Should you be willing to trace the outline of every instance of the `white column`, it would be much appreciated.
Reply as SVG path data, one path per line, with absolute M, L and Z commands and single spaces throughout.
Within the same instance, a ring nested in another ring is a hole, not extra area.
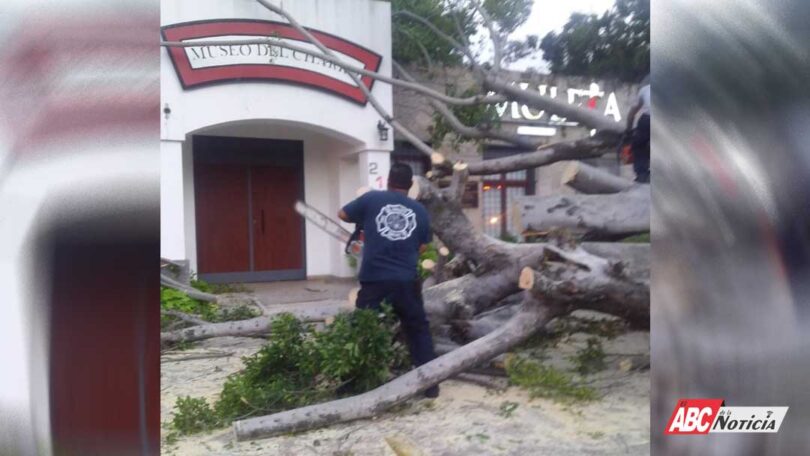
M 184 183 L 183 148 L 183 141 L 168 141 L 164 140 L 160 142 L 161 166 L 160 188 L 161 200 L 161 257 L 173 260 L 187 260 L 189 256 L 186 247 L 186 219 Z
M 387 188 L 387 179 L 390 168 L 390 151 L 366 150 L 360 152 L 358 156 L 358 175 L 360 178 L 360 186 L 375 190 L 383 190 Z

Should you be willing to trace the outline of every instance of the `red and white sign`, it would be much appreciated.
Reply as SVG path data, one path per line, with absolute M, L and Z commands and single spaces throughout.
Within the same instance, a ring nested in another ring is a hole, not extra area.
M 723 399 L 679 399 L 664 431 L 666 435 L 689 434 L 727 433 L 777 433 L 780 427 L 789 407 L 726 407 Z
M 325 90 L 364 105 L 368 99 L 354 83 L 347 72 L 335 64 L 315 56 L 268 43 L 264 44 L 220 45 L 204 45 L 188 47 L 170 47 L 168 51 L 183 88 L 187 89 L 214 83 L 241 81 L 281 81 L 309 86 Z M 213 41 L 235 41 L 255 39 L 273 39 L 318 52 L 317 48 L 306 40 L 302 34 L 286 23 L 267 21 L 231 19 L 225 20 L 190 22 L 170 25 L 161 28 L 164 41 L 196 42 Z M 383 57 L 359 45 L 323 32 L 308 29 L 318 40 L 332 51 L 338 59 L 348 64 L 377 72 Z M 375 81 L 366 76 L 360 79 L 370 91 Z

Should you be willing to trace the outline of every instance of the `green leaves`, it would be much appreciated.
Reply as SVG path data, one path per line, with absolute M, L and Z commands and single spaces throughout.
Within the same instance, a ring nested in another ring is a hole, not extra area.
M 509 33 L 513 32 L 529 18 L 534 2 L 533 0 L 484 0 L 483 5 L 484 8 L 503 33 Z
M 161 287 L 161 310 L 174 310 L 188 314 L 197 315 L 203 319 L 209 321 L 214 321 L 217 316 L 218 307 L 215 304 L 198 300 L 191 298 L 183 292 L 172 288 L 165 287 Z
M 276 412 L 319 402 L 343 395 L 360 393 L 376 387 L 388 380 L 391 370 L 402 357 L 403 347 L 393 342 L 393 319 L 388 309 L 381 314 L 371 310 L 357 310 L 338 315 L 332 323 L 319 332 L 288 314 L 280 316 L 271 324 L 272 340 L 253 356 L 242 358 L 246 368 L 228 378 L 214 407 L 217 416 L 224 422 L 251 416 Z
M 476 5 L 480 2 L 447 0 L 392 0 L 393 24 L 393 45 L 394 59 L 403 64 L 424 63 L 426 52 L 431 61 L 437 65 L 452 66 L 462 64 L 463 54 L 445 39 L 416 20 L 396 14 L 402 11 L 407 11 L 427 20 L 441 32 L 462 44 L 472 41 L 474 36 L 485 27 L 481 15 L 476 12 Z M 505 37 L 514 31 L 529 18 L 534 0 L 485 0 L 481 5 L 494 24 L 496 30 Z
M 220 322 L 249 319 L 261 315 L 258 311 L 245 305 L 232 308 L 221 309 L 217 304 L 194 299 L 190 297 L 184 292 L 168 287 L 161 287 L 161 310 L 173 310 L 197 316 L 204 320 L 211 322 Z M 209 293 L 230 290 L 234 287 L 226 285 L 214 286 L 199 280 L 192 280 L 191 285 L 198 290 Z M 161 322 L 163 327 L 175 321 L 174 317 L 163 315 Z
M 611 78 L 627 81 L 636 82 L 650 72 L 650 7 L 649 0 L 616 0 L 614 7 L 601 16 L 576 13 L 572 14 L 568 22 L 560 33 L 550 32 L 541 40 L 540 47 L 543 52 L 544 59 L 550 62 L 552 73 L 580 76 Z
M 188 396 L 183 397 L 178 397 L 174 406 L 174 417 L 169 427 L 176 433 L 180 435 L 187 435 L 214 429 L 222 426 L 221 422 L 208 403 L 204 398 L 195 398 Z
M 482 130 L 497 130 L 500 125 L 500 117 L 492 105 L 482 104 L 467 106 L 451 106 L 450 108 L 459 121 L 466 126 L 472 127 L 476 127 Z M 462 143 L 471 139 L 455 134 L 455 130 L 437 110 L 433 115 L 433 124 L 430 128 L 431 138 L 432 144 L 441 144 L 448 136 L 452 147 L 457 148 Z M 463 98 L 481 95 L 481 88 L 469 88 L 463 91 L 458 91 L 454 86 L 448 86 L 445 91 L 449 95 Z M 483 142 L 481 140 L 477 140 L 480 146 Z

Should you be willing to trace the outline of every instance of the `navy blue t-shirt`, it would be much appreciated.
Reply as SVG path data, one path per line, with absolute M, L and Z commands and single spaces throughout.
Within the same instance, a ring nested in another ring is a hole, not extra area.
M 359 281 L 408 281 L 416 279 L 420 245 L 429 243 L 431 239 L 429 216 L 423 205 L 402 193 L 390 191 L 369 191 L 343 207 L 343 211 L 348 215 L 350 221 L 361 226 L 364 232 L 363 257 L 359 277 Z

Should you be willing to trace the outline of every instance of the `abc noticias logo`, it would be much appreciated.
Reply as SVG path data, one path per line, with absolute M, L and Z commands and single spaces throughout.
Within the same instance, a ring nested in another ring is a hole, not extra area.
M 664 431 L 666 435 L 686 434 L 733 433 L 777 433 L 789 407 L 726 407 L 723 399 L 679 399 Z

